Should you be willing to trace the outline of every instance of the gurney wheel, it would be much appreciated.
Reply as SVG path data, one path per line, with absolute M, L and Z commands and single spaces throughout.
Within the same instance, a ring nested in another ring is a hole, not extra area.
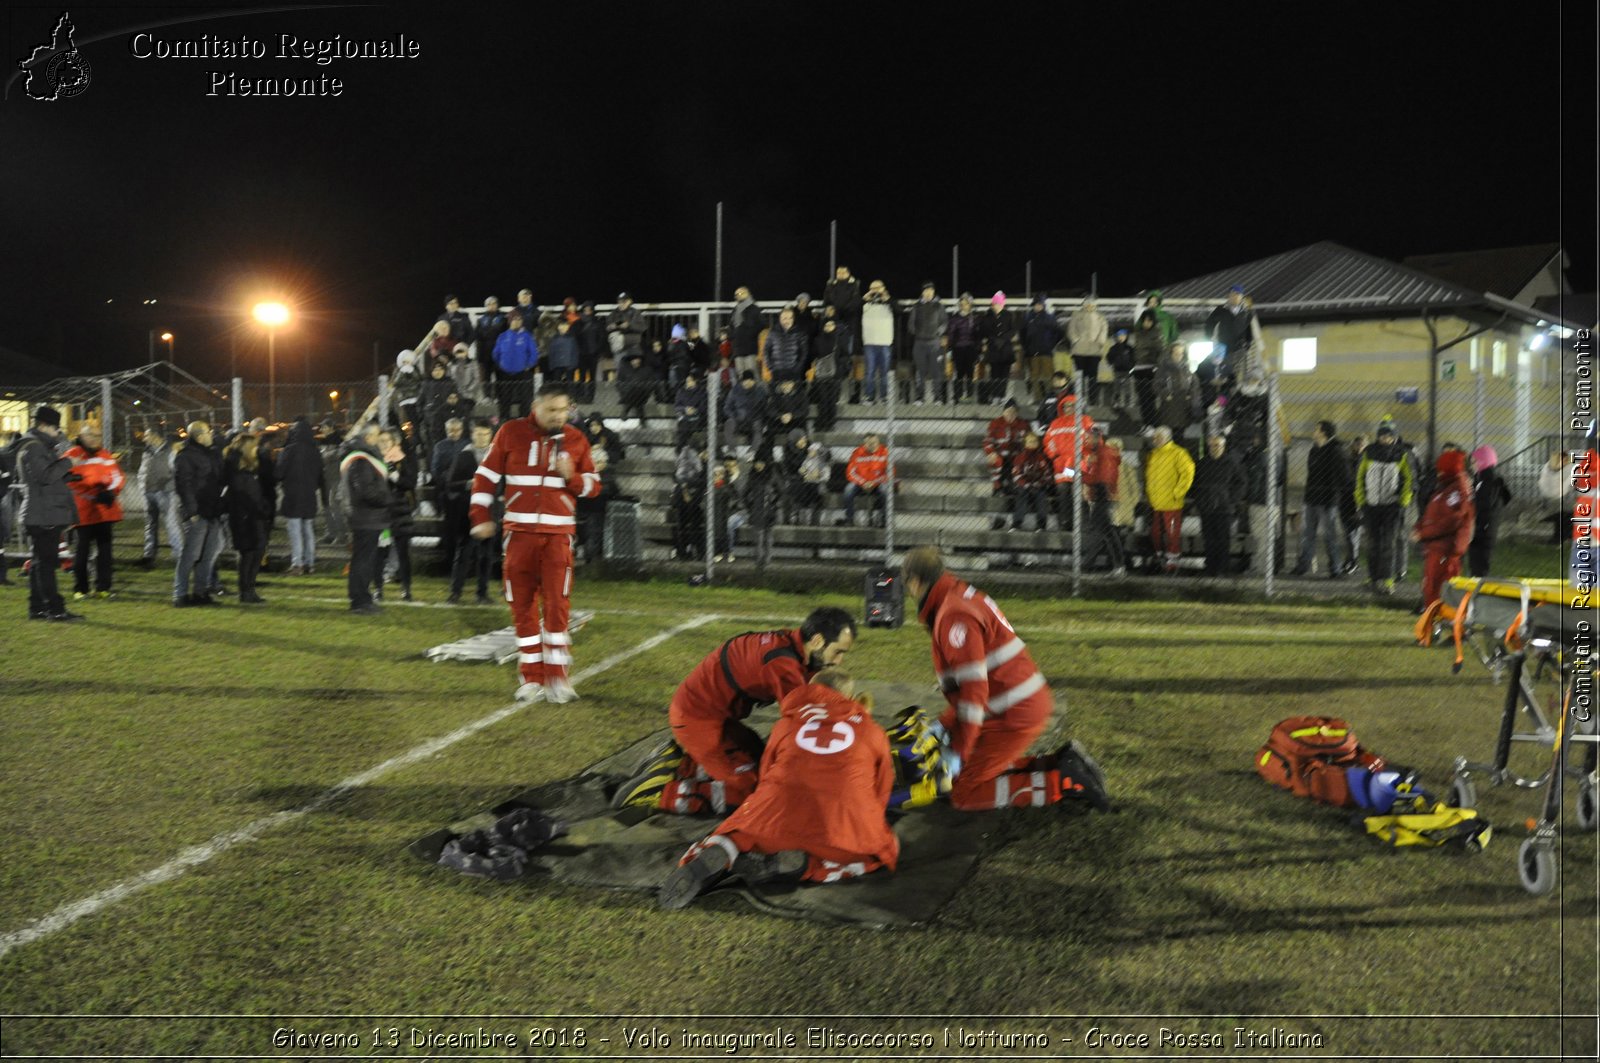
M 1575 800 L 1575 821 L 1578 827 L 1586 831 L 1595 831 L 1597 824 L 1597 798 L 1595 787 L 1587 778 L 1578 784 Z
M 1447 802 L 1453 808 L 1476 808 L 1477 794 L 1475 785 L 1466 776 L 1458 776 L 1453 779 L 1448 793 Z
M 1527 891 L 1538 896 L 1546 895 L 1554 889 L 1557 875 L 1557 866 L 1553 848 L 1535 836 L 1525 840 L 1520 847 L 1518 865 L 1521 882 Z

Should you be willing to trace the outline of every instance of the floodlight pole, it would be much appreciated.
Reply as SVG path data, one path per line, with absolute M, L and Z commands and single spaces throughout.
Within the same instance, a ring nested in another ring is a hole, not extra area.
M 269 422 L 276 423 L 275 391 L 275 329 L 269 326 L 268 336 L 269 340 L 269 411 L 268 418 Z

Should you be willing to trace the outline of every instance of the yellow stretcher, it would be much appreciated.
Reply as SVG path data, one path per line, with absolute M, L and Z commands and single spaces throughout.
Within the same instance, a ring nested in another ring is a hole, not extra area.
M 1539 820 L 1529 822 L 1532 833 L 1519 849 L 1519 875 L 1525 888 L 1540 896 L 1554 889 L 1557 873 L 1555 845 L 1565 779 L 1576 779 L 1575 822 L 1581 830 L 1594 831 L 1597 823 L 1597 737 L 1594 671 L 1600 658 L 1600 590 L 1577 587 L 1563 580 L 1458 577 L 1450 581 L 1416 625 L 1415 638 L 1424 646 L 1450 638 L 1455 646 L 1454 671 L 1459 671 L 1467 648 L 1472 648 L 1496 680 L 1509 680 L 1492 763 L 1477 763 L 1458 755 L 1447 804 L 1457 807 L 1477 807 L 1476 775 L 1495 787 L 1507 783 L 1522 789 L 1546 789 Z M 1535 743 L 1552 749 L 1547 770 L 1539 777 L 1527 778 L 1508 770 L 1513 742 Z M 1553 690 L 1548 714 L 1538 691 L 1541 679 Z M 1581 765 L 1574 764 L 1571 746 L 1575 741 L 1582 746 Z M 1531 720 L 1532 730 L 1518 730 L 1520 717 Z

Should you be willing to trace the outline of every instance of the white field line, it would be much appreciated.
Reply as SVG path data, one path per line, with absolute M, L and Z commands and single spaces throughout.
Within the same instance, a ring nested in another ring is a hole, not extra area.
M 62 905 L 48 915 L 0 936 L 0 959 L 17 948 L 59 932 L 77 922 L 149 888 L 175 879 L 192 869 L 232 849 L 254 841 L 270 831 L 283 827 L 394 771 L 430 757 L 522 711 L 526 705 L 512 703 L 443 736 L 436 737 L 354 776 L 350 776 L 304 805 L 257 819 L 241 828 L 218 835 L 200 845 L 189 847 L 161 866 L 119 882 L 88 897 Z M 684 632 L 719 619 L 718 614 L 703 614 L 648 638 L 573 675 L 574 684 L 600 674 Z

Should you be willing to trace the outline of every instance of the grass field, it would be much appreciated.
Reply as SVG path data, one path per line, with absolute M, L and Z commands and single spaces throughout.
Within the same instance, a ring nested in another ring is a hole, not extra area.
M 1479 807 L 1501 829 L 1485 854 L 1382 849 L 1334 811 L 1272 791 L 1251 772 L 1251 756 L 1278 718 L 1301 713 L 1344 715 L 1366 742 L 1444 790 L 1455 754 L 1489 755 L 1502 693 L 1474 663 L 1452 677 L 1447 651 L 1414 648 L 1405 612 L 1371 607 L 1001 599 L 1064 704 L 1070 729 L 1101 759 L 1123 811 L 1107 817 L 1062 807 L 996 815 L 997 848 L 933 927 L 896 933 L 844 930 L 759 916 L 729 898 L 668 915 L 647 895 L 468 880 L 422 865 L 403 851 L 414 837 L 538 782 L 566 775 L 660 726 L 674 684 L 719 641 L 740 631 L 795 622 L 814 604 L 860 605 L 842 596 L 579 580 L 574 604 L 600 613 L 575 640 L 578 672 L 612 658 L 568 707 L 534 706 L 408 763 L 370 770 L 509 704 L 512 669 L 424 662 L 423 648 L 505 624 L 504 607 L 392 607 L 373 620 L 348 617 L 337 577 L 266 577 L 263 609 L 171 610 L 160 571 L 121 573 L 123 598 L 84 606 L 84 625 L 23 623 L 25 589 L 5 590 L 0 756 L 1 1048 L 6 1055 L 227 1055 L 237 1058 L 507 1055 L 506 1049 L 410 1045 L 410 1029 L 514 1031 L 528 1056 L 720 1058 L 725 1050 L 684 1045 L 682 1031 L 793 1031 L 803 1038 L 788 1058 L 1144 1056 L 1178 1057 L 1593 1058 L 1596 1008 L 1596 848 L 1594 835 L 1563 835 L 1559 893 L 1534 899 L 1519 886 L 1514 857 L 1534 795 L 1488 790 Z M 925 631 L 865 631 L 847 665 L 869 684 L 932 684 Z M 928 1034 L 932 1048 L 807 1047 L 805 1027 Z M 956 1030 L 1048 1034 L 1048 1050 L 966 1039 Z M 362 1047 L 320 1047 L 273 1032 L 288 1027 L 300 1038 L 354 1032 Z M 1272 1044 L 1272 1029 L 1323 1037 L 1313 1048 Z M 625 1041 L 634 1026 L 673 1038 L 648 1048 Z M 674 627 L 715 614 L 641 653 L 630 649 Z M 1223 1043 L 1161 1043 L 1161 1029 Z M 1236 1048 L 1236 1025 L 1265 1037 Z M 527 1045 L 531 1027 L 567 1030 Z

